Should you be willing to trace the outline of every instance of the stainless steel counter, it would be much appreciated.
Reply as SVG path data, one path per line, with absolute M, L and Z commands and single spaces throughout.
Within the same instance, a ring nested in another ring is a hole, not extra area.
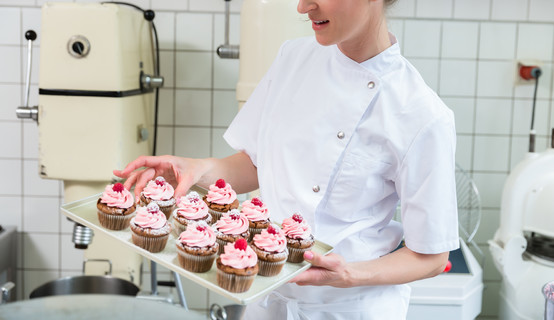
M 9 320 L 37 319 L 46 320 L 100 319 L 121 320 L 131 319 L 136 320 L 143 320 L 161 319 L 168 320 L 177 319 L 181 320 L 185 319 L 190 320 L 208 319 L 207 313 L 186 310 L 181 307 L 157 301 L 153 301 L 118 295 L 105 295 L 87 294 L 85 295 L 62 295 L 21 301 L 0 305 L 0 320 Z

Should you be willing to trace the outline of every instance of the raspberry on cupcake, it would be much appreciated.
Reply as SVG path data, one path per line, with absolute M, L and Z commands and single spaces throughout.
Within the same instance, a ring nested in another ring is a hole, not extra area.
M 311 228 L 299 213 L 295 213 L 290 217 L 283 220 L 282 227 L 287 239 L 287 247 L 289 251 L 288 262 L 297 263 L 304 261 L 303 254 L 312 248 L 315 242 L 313 235 L 311 233 Z
M 206 272 L 210 270 L 217 255 L 218 251 L 219 245 L 216 241 L 216 237 L 212 228 L 204 221 L 200 219 L 200 221 L 189 224 L 186 230 L 181 233 L 176 241 L 177 252 L 180 264 L 185 270 L 199 273 Z
M 287 242 L 284 232 L 275 224 L 271 224 L 259 234 L 254 235 L 252 247 L 254 251 L 258 256 L 259 274 L 263 276 L 274 276 L 280 273 L 288 257 Z
M 259 269 L 257 262 L 257 256 L 245 239 L 240 239 L 233 243 L 227 244 L 224 248 L 224 253 L 220 255 L 216 262 L 217 268 L 217 282 L 219 286 L 228 291 L 235 293 L 245 292 L 249 290 Z
M 97 213 L 100 224 L 104 227 L 111 230 L 122 230 L 128 227 L 130 221 L 134 215 L 136 208 L 132 194 L 124 188 L 123 184 L 119 183 L 114 183 L 116 184 L 107 185 L 102 195 L 97 202 Z
M 171 184 L 167 183 L 163 177 L 159 176 L 153 180 L 149 181 L 143 190 L 140 197 L 140 205 L 145 206 L 152 202 L 154 202 L 158 205 L 160 209 L 165 215 L 167 219 L 169 219 L 174 208 L 175 204 L 174 189 Z
M 255 234 L 259 234 L 263 230 L 267 228 L 271 223 L 269 216 L 269 211 L 266 205 L 262 201 L 259 197 L 255 197 L 250 200 L 247 200 L 243 202 L 241 207 L 241 211 L 247 218 L 249 222 L 250 240 Z
M 218 179 L 214 184 L 210 185 L 207 195 L 204 196 L 203 199 L 206 203 L 208 205 L 209 211 L 215 221 L 219 220 L 222 214 L 228 212 L 233 209 L 237 209 L 239 207 L 239 203 L 236 192 L 232 188 L 230 184 L 226 183 L 224 179 Z
M 132 233 L 132 242 L 136 245 L 146 250 L 154 253 L 162 251 L 165 247 L 172 227 L 168 223 L 166 217 L 163 212 L 160 211 L 158 205 L 155 203 L 151 203 L 146 207 L 141 207 L 137 208 L 137 215 L 130 221 L 130 226 Z
M 248 228 L 249 224 L 247 218 L 236 209 L 233 209 L 229 212 L 224 214 L 213 226 L 215 230 L 216 236 L 216 241 L 220 244 L 219 253 L 222 253 L 224 246 L 228 243 L 232 243 L 236 241 L 241 238 L 248 240 L 250 235 Z
M 176 208 L 172 213 L 173 234 L 177 236 L 186 230 L 188 224 L 195 222 L 203 221 L 210 225 L 212 221 L 212 218 L 208 211 L 208 207 L 197 192 L 191 190 L 187 195 L 177 199 Z

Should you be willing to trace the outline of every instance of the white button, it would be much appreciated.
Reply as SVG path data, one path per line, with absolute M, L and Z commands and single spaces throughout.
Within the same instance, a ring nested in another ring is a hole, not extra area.
M 320 191 L 320 187 L 318 185 L 314 185 L 312 188 L 313 192 L 314 192 L 316 193 Z
M 373 81 L 369 81 L 371 82 L 368 82 L 367 86 L 369 89 L 373 89 L 375 87 L 375 83 Z
M 339 139 L 343 139 L 345 137 L 345 133 L 343 131 L 339 131 L 337 134 L 337 136 Z

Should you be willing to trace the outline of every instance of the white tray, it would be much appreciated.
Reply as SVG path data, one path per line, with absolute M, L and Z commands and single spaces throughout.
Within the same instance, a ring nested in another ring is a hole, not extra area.
M 168 268 L 208 289 L 213 291 L 231 300 L 240 304 L 248 304 L 264 296 L 285 283 L 301 272 L 309 268 L 310 264 L 306 262 L 298 263 L 291 263 L 287 262 L 280 274 L 272 277 L 256 276 L 251 288 L 246 292 L 242 293 L 232 293 L 218 286 L 216 279 L 216 268 L 215 261 L 211 270 L 205 273 L 195 273 L 184 270 L 180 265 L 177 256 L 174 236 L 170 234 L 167 245 L 163 251 L 158 253 L 152 253 L 141 248 L 133 244 L 131 238 L 131 232 L 129 228 L 119 231 L 115 231 L 104 228 L 99 223 L 97 215 L 96 203 L 101 194 L 98 194 L 76 201 L 62 205 L 61 208 L 63 214 L 75 221 L 84 225 L 92 229 L 96 232 L 102 232 L 110 236 L 116 241 L 120 241 L 139 254 Z M 316 240 L 312 251 L 322 254 L 327 254 L 331 252 L 333 248 L 331 246 Z

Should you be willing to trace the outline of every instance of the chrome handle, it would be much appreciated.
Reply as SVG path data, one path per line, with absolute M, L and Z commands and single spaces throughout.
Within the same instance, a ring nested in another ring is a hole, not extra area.
M 15 285 L 13 282 L 6 282 L 1 288 L 0 304 L 3 304 L 11 301 L 11 293 Z
M 141 74 L 140 79 L 141 87 L 145 89 L 158 88 L 162 87 L 164 82 L 164 78 L 161 76 L 155 76 L 142 73 Z
M 25 102 L 24 106 L 19 106 L 16 110 L 16 116 L 20 119 L 32 119 L 38 122 L 38 106 L 29 107 L 30 83 L 31 72 L 32 62 L 32 43 L 37 37 L 36 33 L 32 30 L 28 30 L 25 34 L 25 37 L 28 41 L 27 71 L 26 77 L 25 90 L 26 93 L 25 98 Z
M 109 264 L 109 268 L 108 275 L 111 275 L 112 273 L 112 264 L 111 260 L 107 259 L 85 259 L 83 262 L 83 268 L 82 272 L 84 276 L 85 272 L 85 267 L 86 263 L 91 262 L 105 262 Z

